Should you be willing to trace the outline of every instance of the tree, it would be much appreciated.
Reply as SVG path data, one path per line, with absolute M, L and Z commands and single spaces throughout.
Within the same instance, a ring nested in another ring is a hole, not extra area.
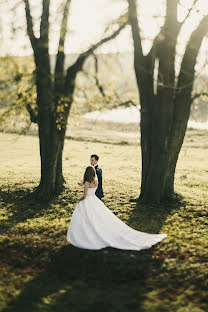
M 20 134 L 25 134 L 29 130 L 32 120 L 33 112 L 34 112 L 32 108 L 35 107 L 36 100 L 35 91 L 34 78 L 33 74 L 34 66 L 33 62 L 30 57 L 28 60 L 24 60 L 9 56 L 5 56 L 0 58 L 0 72 L 1 76 L 0 83 L 0 131 L 14 131 L 14 129 Z M 28 110 L 31 111 L 31 117 L 28 116 Z M 24 123 L 20 124 L 17 120 L 20 120 Z M 36 115 L 34 115 L 34 119 L 36 119 Z
M 68 17 L 71 0 L 66 0 L 63 11 L 58 50 L 56 58 L 55 71 L 54 76 L 51 72 L 49 50 L 49 18 L 50 0 L 42 0 L 42 12 L 40 24 L 40 35 L 38 39 L 34 34 L 33 23 L 30 7 L 29 0 L 24 0 L 27 25 L 27 33 L 29 37 L 34 54 L 34 58 L 36 69 L 37 113 L 28 105 L 28 110 L 31 115 L 31 121 L 37 122 L 39 131 L 40 154 L 41 160 L 41 177 L 40 184 L 36 191 L 38 198 L 48 198 L 52 195 L 61 191 L 64 184 L 64 179 L 62 169 L 62 157 L 67 121 L 72 103 L 75 86 L 75 80 L 77 75 L 81 70 L 86 59 L 100 46 L 106 42 L 116 37 L 126 25 L 125 19 L 125 15 L 117 20 L 118 27 L 112 34 L 105 37 L 101 40 L 79 55 L 75 63 L 68 67 L 66 71 L 64 69 L 64 61 L 65 57 L 64 50 L 64 45 L 67 31 Z
M 194 81 L 196 60 L 202 41 L 208 30 L 208 16 L 204 16 L 197 27 L 192 33 L 186 47 L 178 76 L 176 76 L 175 69 L 176 47 L 178 35 L 184 22 L 192 10 L 190 9 L 184 21 L 180 23 L 177 19 L 177 8 L 179 4 L 179 0 L 166 0 L 166 15 L 164 24 L 159 33 L 155 38 L 148 54 L 144 56 L 141 35 L 138 21 L 136 0 L 128 0 L 128 5 L 129 21 L 131 26 L 134 48 L 134 65 L 137 83 L 139 91 L 141 110 L 141 138 L 142 160 L 142 177 L 140 199 L 145 202 L 159 202 L 174 198 L 174 179 L 176 166 L 180 150 L 182 146 L 186 130 L 189 117 L 192 99 L 191 95 Z M 156 65 L 156 59 L 159 64 L 155 89 L 154 87 L 154 72 Z
M 94 54 L 92 55 L 85 64 L 85 67 L 80 74 L 77 80 L 75 92 L 76 105 L 73 106 L 72 112 L 80 115 L 80 111 L 83 114 L 92 111 L 101 111 L 118 108 L 134 106 L 138 109 L 138 94 L 136 88 L 136 82 L 132 74 L 133 68 L 127 75 L 126 67 L 126 63 L 129 62 L 130 57 L 132 57 L 131 53 L 124 53 Z M 77 105 L 80 99 L 81 105 Z M 132 68 L 130 64 L 128 68 Z M 111 75 L 108 74 L 110 70 Z

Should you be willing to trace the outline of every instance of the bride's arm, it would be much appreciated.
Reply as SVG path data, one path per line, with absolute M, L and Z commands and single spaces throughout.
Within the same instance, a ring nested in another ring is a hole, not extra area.
M 84 189 L 83 196 L 78 200 L 80 201 L 86 198 L 89 186 L 89 183 L 87 182 L 86 181 L 84 185 Z
M 96 176 L 95 181 L 95 187 L 98 187 L 98 178 Z
M 78 183 L 79 186 L 83 186 L 83 180 L 79 182 Z

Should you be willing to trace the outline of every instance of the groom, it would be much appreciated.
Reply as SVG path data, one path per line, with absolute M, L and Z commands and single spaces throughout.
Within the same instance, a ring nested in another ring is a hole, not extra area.
M 98 179 L 98 185 L 95 195 L 101 200 L 102 197 L 104 197 L 102 186 L 102 169 L 98 166 L 98 162 L 99 158 L 96 154 L 92 154 L 94 155 L 91 155 L 90 161 L 91 165 L 95 168 Z

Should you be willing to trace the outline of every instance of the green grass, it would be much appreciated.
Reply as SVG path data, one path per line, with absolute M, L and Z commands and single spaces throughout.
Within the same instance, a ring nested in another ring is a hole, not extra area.
M 200 312 L 208 310 L 208 255 L 207 250 L 208 224 L 207 193 L 208 153 L 206 143 L 207 131 L 189 130 L 178 162 L 176 177 L 176 190 L 183 198 L 179 203 L 148 207 L 137 203 L 133 200 L 139 196 L 141 161 L 140 147 L 135 144 L 137 139 L 136 132 L 132 131 L 135 135 L 135 140 L 128 141 L 130 136 L 125 134 L 125 130 L 119 129 L 123 134 L 123 141 L 130 144 L 123 144 L 116 136 L 117 129 L 112 129 L 112 140 L 106 136 L 107 130 L 99 133 L 99 142 L 78 141 L 79 132 L 75 140 L 66 140 L 64 155 L 64 173 L 67 183 L 67 188 L 61 196 L 47 205 L 33 203 L 29 195 L 34 187 L 38 185 L 40 170 L 38 139 L 34 136 L 20 136 L 13 134 L 0 134 L 1 151 L 0 156 L 0 204 L 1 208 L 0 247 L 0 311 L 42 311 L 54 311 L 125 312 L 129 311 L 160 312 L 172 311 L 183 312 Z M 99 153 L 104 176 L 104 203 L 120 218 L 135 229 L 152 233 L 168 233 L 168 238 L 150 249 L 138 252 L 117 250 L 112 248 L 95 251 L 81 250 L 66 243 L 66 232 L 71 216 L 81 192 L 76 182 L 81 178 L 91 153 Z M 92 139 L 96 134 L 96 129 L 88 129 Z

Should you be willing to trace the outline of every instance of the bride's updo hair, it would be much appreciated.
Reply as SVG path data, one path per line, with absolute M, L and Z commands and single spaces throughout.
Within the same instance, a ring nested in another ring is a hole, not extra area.
M 93 182 L 96 176 L 96 172 L 93 166 L 88 166 L 85 171 L 84 176 L 83 182 L 85 183 L 86 181 L 90 183 Z

